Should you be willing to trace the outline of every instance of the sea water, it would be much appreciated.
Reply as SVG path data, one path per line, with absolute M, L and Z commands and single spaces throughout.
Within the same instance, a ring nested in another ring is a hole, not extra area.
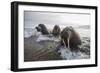
M 43 41 L 48 41 L 46 40 L 53 41 L 57 42 L 61 40 L 57 38 L 52 37 L 54 36 L 50 37 L 47 35 L 42 35 L 40 31 L 39 33 L 35 28 L 25 28 L 24 31 L 25 29 L 24 33 L 24 37 L 27 38 L 31 37 L 32 36 L 36 36 L 37 37 L 36 41 L 38 42 Z M 65 48 L 63 47 L 62 49 L 62 46 L 58 52 L 59 54 L 60 52 L 60 56 L 64 59 L 70 60 L 71 59 L 85 59 L 89 58 L 89 55 L 88 55 L 84 53 L 79 51 L 80 52 L 72 52 L 69 48 Z M 75 28 L 75 29 L 79 34 L 81 38 L 86 37 L 84 38 L 89 38 L 90 41 L 90 29 L 82 28 Z M 87 43 L 85 43 L 87 46 L 88 41 Z M 89 46 L 91 45 L 89 44 L 88 44 Z M 83 41 L 85 41 L 84 39 Z M 88 47 L 87 49 L 89 49 Z

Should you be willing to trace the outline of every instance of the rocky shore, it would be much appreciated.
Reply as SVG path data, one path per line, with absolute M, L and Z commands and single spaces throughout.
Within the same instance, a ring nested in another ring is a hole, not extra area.
M 40 38 L 41 37 L 32 36 L 28 38 L 24 38 L 24 60 L 25 62 L 34 61 L 41 61 L 56 60 L 65 60 L 66 59 L 67 60 L 68 59 L 68 55 L 66 53 L 67 57 L 66 55 L 67 58 L 63 58 L 61 54 L 62 53 L 59 53 L 56 49 L 56 48 L 59 43 L 59 41 L 55 41 L 56 40 L 58 39 L 59 40 L 59 37 L 56 37 L 56 39 L 54 37 L 53 41 L 51 38 L 53 37 L 50 37 L 48 38 L 52 40 L 46 40 L 48 39 L 38 41 L 36 40 Z M 74 54 L 74 56 L 70 56 L 69 60 L 70 59 L 86 59 L 90 58 L 90 38 L 86 37 L 83 37 L 82 40 L 82 45 L 78 47 L 80 47 L 80 51 L 78 52 L 71 52 L 70 50 L 70 52 Z

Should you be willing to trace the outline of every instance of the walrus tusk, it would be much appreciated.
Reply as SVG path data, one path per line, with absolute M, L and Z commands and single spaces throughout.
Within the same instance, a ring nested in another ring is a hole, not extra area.
M 70 48 L 70 46 L 69 42 L 70 42 L 71 31 L 69 31 L 69 35 L 68 39 L 67 43 L 68 41 L 68 48 Z
M 63 38 L 62 40 L 63 42 L 65 47 L 67 48 L 65 42 Z

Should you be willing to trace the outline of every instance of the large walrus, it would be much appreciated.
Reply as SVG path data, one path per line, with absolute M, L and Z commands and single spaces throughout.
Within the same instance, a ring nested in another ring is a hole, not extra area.
M 37 28 L 36 26 L 37 31 L 41 32 L 43 35 L 48 35 L 49 34 L 48 30 L 44 24 L 39 24 Z
M 81 40 L 79 35 L 75 30 L 74 28 L 70 26 L 71 27 L 67 27 L 62 30 L 61 35 L 61 40 L 62 38 L 61 43 L 61 44 L 66 46 L 66 47 L 71 49 L 72 50 L 78 50 L 78 48 L 79 50 L 78 45 L 81 45 Z
M 57 25 L 55 25 L 53 29 L 52 34 L 55 36 L 59 36 L 61 31 L 59 26 Z

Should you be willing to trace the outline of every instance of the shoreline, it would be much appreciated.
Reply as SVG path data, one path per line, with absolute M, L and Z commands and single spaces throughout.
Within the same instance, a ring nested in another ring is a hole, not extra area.
M 37 37 L 36 36 L 32 36 L 28 38 L 24 38 L 24 60 L 25 62 L 34 61 L 44 61 L 59 60 L 64 60 L 57 51 L 56 48 L 59 43 L 59 42 L 52 41 L 46 40 L 48 41 L 42 41 L 38 42 L 36 41 Z M 90 58 L 90 50 L 89 47 L 90 49 L 90 42 L 89 38 L 84 37 L 83 39 L 82 37 L 83 43 L 82 41 L 82 46 L 79 48 L 81 48 L 81 52 L 85 54 L 83 55 L 85 55 L 89 56 L 89 57 L 85 58 L 86 59 Z M 84 59 L 84 58 L 80 58 L 83 59 Z M 78 59 L 77 57 L 76 59 Z M 73 58 L 72 60 L 74 60 Z

